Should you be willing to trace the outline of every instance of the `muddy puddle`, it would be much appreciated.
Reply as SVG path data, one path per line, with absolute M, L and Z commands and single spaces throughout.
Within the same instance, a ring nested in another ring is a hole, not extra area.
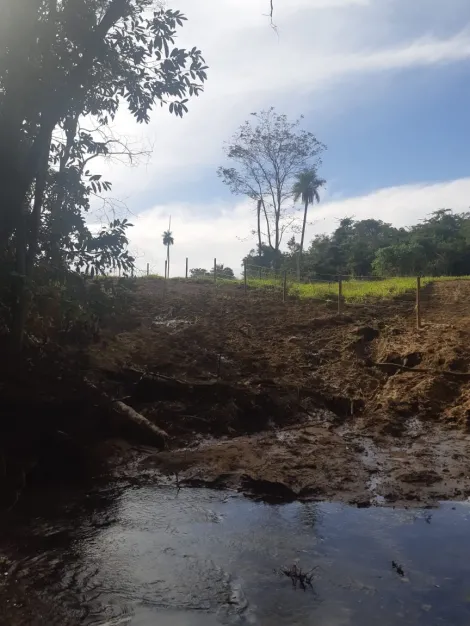
M 73 504 L 61 505 L 54 521 L 39 517 L 25 525 L 18 516 L 12 528 L 2 528 L 0 571 L 3 586 L 0 624 L 81 624 L 93 626 L 149 626 L 158 625 L 205 626 L 228 624 L 357 626 L 400 624 L 427 625 L 470 623 L 470 505 L 446 503 L 434 509 L 356 508 L 341 504 L 300 503 L 272 505 L 254 502 L 231 492 L 147 486 L 110 494 L 109 498 L 78 497 Z M 312 587 L 296 588 L 282 570 L 295 565 L 313 571 Z

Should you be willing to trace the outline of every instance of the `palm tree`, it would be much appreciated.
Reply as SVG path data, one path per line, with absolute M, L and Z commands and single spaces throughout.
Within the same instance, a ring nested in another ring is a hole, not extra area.
M 169 278 L 170 266 L 170 246 L 174 244 L 174 239 L 171 230 L 168 230 L 163 233 L 163 245 L 165 245 L 167 249 L 167 263 L 166 274 L 165 278 Z
M 308 209 L 309 205 L 314 203 L 315 199 L 319 203 L 320 199 L 318 191 L 326 182 L 326 181 L 317 177 L 317 173 L 315 168 L 307 169 L 299 173 L 293 187 L 294 202 L 297 202 L 300 198 L 304 205 L 304 213 L 303 222 L 299 252 L 298 277 L 300 281 L 300 269 L 301 267 L 307 217 Z

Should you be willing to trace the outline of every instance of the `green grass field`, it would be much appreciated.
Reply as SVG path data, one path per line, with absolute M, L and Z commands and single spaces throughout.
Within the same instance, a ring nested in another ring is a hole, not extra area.
M 416 289 L 416 279 L 412 277 L 394 278 L 379 280 L 355 280 L 343 281 L 342 290 L 345 302 L 355 302 L 371 300 L 390 299 L 414 292 Z M 320 282 L 319 283 L 303 284 L 293 285 L 292 290 L 302 298 L 330 299 L 337 299 L 338 295 L 338 283 L 332 283 L 332 284 Z M 422 287 L 429 283 L 429 279 L 422 279 Z
M 416 277 L 396 277 L 392 278 L 369 280 L 343 280 L 342 286 L 344 301 L 353 303 L 396 298 L 407 295 L 414 294 L 416 289 Z M 321 300 L 338 300 L 338 282 L 321 281 L 308 283 L 297 283 L 292 276 L 288 278 L 288 293 L 303 298 L 309 298 Z M 247 284 L 250 289 L 277 290 L 282 291 L 283 278 L 279 276 L 275 278 L 248 278 Z M 470 280 L 470 275 L 460 277 L 438 277 L 421 279 L 421 286 L 424 287 L 431 282 L 441 281 Z M 217 279 L 217 285 L 243 285 L 243 279 Z M 214 282 L 212 278 L 188 279 L 193 282 L 210 284 Z M 185 278 L 173 278 L 169 281 L 185 282 Z M 152 276 L 148 278 L 157 278 L 157 276 Z
M 396 298 L 415 293 L 416 289 L 416 277 L 397 277 L 388 279 L 366 280 L 343 280 L 343 295 L 345 302 L 361 302 Z M 321 300 L 336 300 L 338 296 L 338 282 L 321 281 L 309 283 L 298 283 L 289 279 L 288 284 L 288 293 L 303 298 L 311 298 Z M 248 280 L 249 288 L 282 289 L 282 279 L 260 279 L 252 278 Z M 422 277 L 421 282 L 421 288 L 432 282 L 441 281 L 469 280 L 470 277 L 464 276 L 460 277 Z
M 416 277 L 395 277 L 391 278 L 372 280 L 343 280 L 342 291 L 345 302 L 359 302 L 364 301 L 390 299 L 416 293 Z M 310 298 L 322 300 L 336 300 L 338 296 L 338 282 L 321 281 L 309 283 L 298 283 L 294 281 L 288 281 L 288 292 L 293 295 L 297 295 L 301 298 Z M 253 288 L 282 288 L 282 279 L 248 279 L 248 285 Z M 421 288 L 432 282 L 441 281 L 470 280 L 469 276 L 459 277 L 421 277 Z
M 346 302 L 355 302 L 382 299 L 389 299 L 414 292 L 416 288 L 416 279 L 412 277 L 394 278 L 379 280 L 344 280 L 342 287 L 343 297 Z M 309 283 L 299 283 L 288 280 L 288 293 L 303 298 L 311 298 L 321 300 L 336 300 L 338 296 L 338 283 L 322 281 Z M 282 279 L 249 279 L 248 284 L 250 288 L 282 289 Z M 432 279 L 422 279 L 422 286 L 426 285 Z

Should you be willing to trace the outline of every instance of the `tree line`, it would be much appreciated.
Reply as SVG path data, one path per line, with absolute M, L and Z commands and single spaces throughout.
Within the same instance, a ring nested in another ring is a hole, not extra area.
M 327 182 L 320 176 L 321 158 L 326 146 L 312 133 L 301 128 L 302 118 L 291 120 L 271 108 L 251 115 L 251 119 L 242 124 L 225 146 L 225 152 L 228 163 L 218 169 L 219 176 L 234 194 L 245 196 L 252 202 L 255 227 L 252 231 L 258 245 L 242 260 L 248 266 L 259 266 L 277 270 L 286 269 L 297 274 L 297 278 L 328 277 L 340 274 L 355 276 L 461 275 L 470 274 L 470 212 L 456 213 L 449 209 L 438 209 L 423 221 L 409 228 L 400 228 L 376 219 L 357 220 L 347 217 L 341 220 L 333 233 L 317 235 L 306 249 L 305 236 L 309 210 L 320 201 L 320 191 Z M 296 209 L 301 202 L 302 212 L 300 218 Z
M 326 279 L 338 275 L 390 277 L 395 276 L 455 276 L 470 275 L 470 212 L 455 212 L 450 209 L 438 209 L 421 222 L 409 228 L 398 228 L 389 223 L 374 219 L 356 220 L 349 218 L 342 219 L 333 233 L 316 235 L 304 253 L 302 279 Z M 266 245 L 262 245 L 261 250 L 252 250 L 242 261 L 250 265 L 260 265 L 267 268 L 281 268 L 295 273 L 298 266 L 299 245 L 292 236 L 287 245 L 287 250 L 276 252 Z

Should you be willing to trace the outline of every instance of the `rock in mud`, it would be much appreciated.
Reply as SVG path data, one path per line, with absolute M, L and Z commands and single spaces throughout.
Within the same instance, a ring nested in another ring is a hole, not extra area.
M 362 327 L 358 327 L 353 330 L 354 334 L 358 336 L 364 340 L 368 342 L 372 341 L 378 337 L 380 333 L 378 329 L 367 326 Z
M 423 483 L 429 485 L 442 481 L 442 477 L 433 470 L 423 470 L 421 471 L 415 471 L 401 474 L 399 477 L 400 480 L 406 483 Z
M 286 485 L 280 482 L 275 482 L 267 480 L 255 479 L 248 475 L 244 475 L 241 480 L 241 487 L 245 494 L 249 496 L 255 497 L 268 502 L 293 502 L 297 499 L 298 494 Z

